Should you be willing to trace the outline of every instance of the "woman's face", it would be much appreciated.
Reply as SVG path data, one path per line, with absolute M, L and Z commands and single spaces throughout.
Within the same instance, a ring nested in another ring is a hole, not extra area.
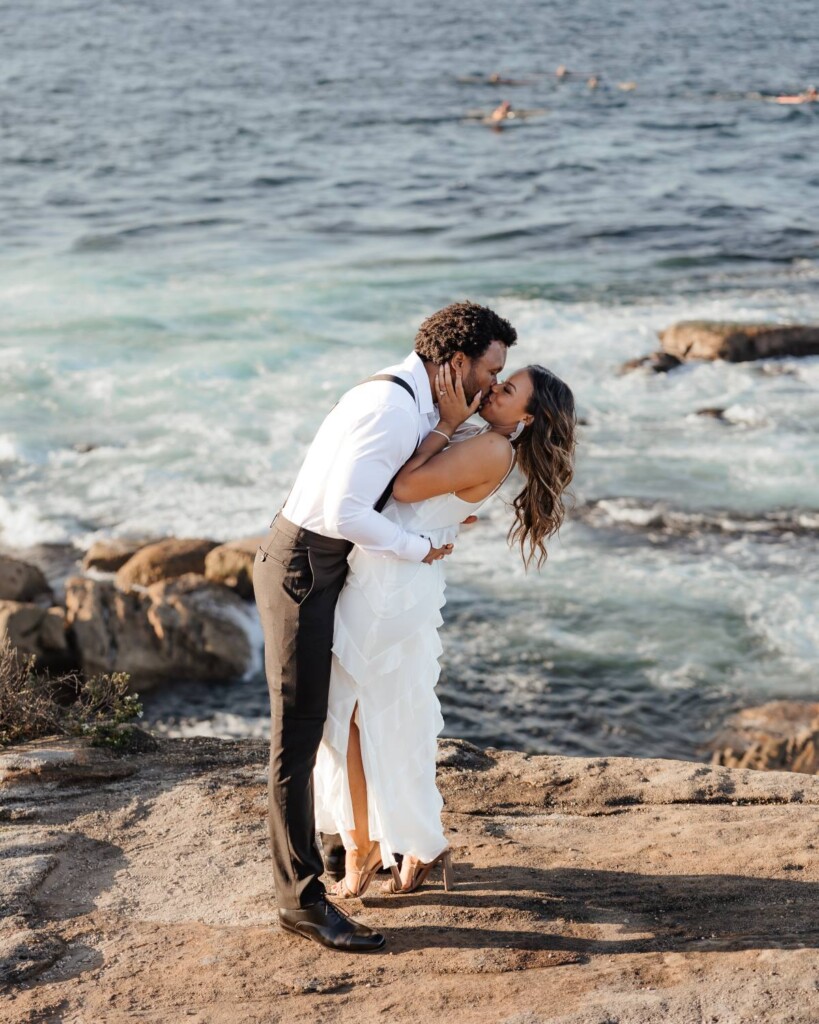
M 529 371 L 523 368 L 513 373 L 503 381 L 498 381 L 490 390 L 479 411 L 480 416 L 489 423 L 496 426 L 516 426 L 519 421 L 531 422 L 533 417 L 526 411 L 534 390 Z

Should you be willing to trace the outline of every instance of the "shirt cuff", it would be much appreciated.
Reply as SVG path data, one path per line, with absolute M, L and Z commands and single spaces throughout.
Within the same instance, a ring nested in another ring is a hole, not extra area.
M 409 535 L 408 538 L 410 542 L 407 549 L 406 559 L 411 561 L 420 562 L 426 557 L 430 550 L 431 542 L 428 538 L 416 535 Z

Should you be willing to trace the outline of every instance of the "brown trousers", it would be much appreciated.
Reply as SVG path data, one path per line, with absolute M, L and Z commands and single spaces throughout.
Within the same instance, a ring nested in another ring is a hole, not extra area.
M 274 878 L 281 909 L 296 909 L 315 903 L 325 893 L 320 877 L 325 867 L 316 842 L 312 775 L 327 713 L 335 607 L 347 573 L 347 557 L 353 544 L 296 527 L 279 514 L 255 558 L 253 577 L 255 595 L 264 635 L 265 667 L 271 703 L 271 735 L 268 804 Z

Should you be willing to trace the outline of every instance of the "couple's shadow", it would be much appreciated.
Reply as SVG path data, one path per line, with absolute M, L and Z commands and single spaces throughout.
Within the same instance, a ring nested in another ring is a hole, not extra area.
M 685 951 L 691 949 L 733 951 L 761 948 L 819 947 L 819 883 L 787 878 L 761 878 L 738 875 L 657 875 L 569 868 L 535 869 L 509 864 L 486 870 L 464 861 L 456 867 L 456 887 L 447 894 L 439 882 L 407 896 L 366 895 L 366 905 L 387 911 L 399 905 L 423 911 L 392 929 L 388 912 L 379 920 L 379 929 L 389 935 L 390 949 L 395 952 L 426 947 L 472 950 L 494 948 L 547 951 L 580 954 Z M 605 926 L 607 937 L 594 938 L 561 933 L 575 931 L 577 925 Z M 795 864 L 786 866 L 796 874 L 802 868 Z

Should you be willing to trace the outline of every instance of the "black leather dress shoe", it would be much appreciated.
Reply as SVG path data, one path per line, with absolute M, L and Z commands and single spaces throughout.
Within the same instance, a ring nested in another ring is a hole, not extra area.
M 374 952 L 384 947 L 386 940 L 382 935 L 351 919 L 329 900 L 323 897 L 316 903 L 308 907 L 294 910 L 286 909 L 279 909 L 279 920 L 282 928 L 295 934 L 312 940 L 328 948 L 348 952 Z

